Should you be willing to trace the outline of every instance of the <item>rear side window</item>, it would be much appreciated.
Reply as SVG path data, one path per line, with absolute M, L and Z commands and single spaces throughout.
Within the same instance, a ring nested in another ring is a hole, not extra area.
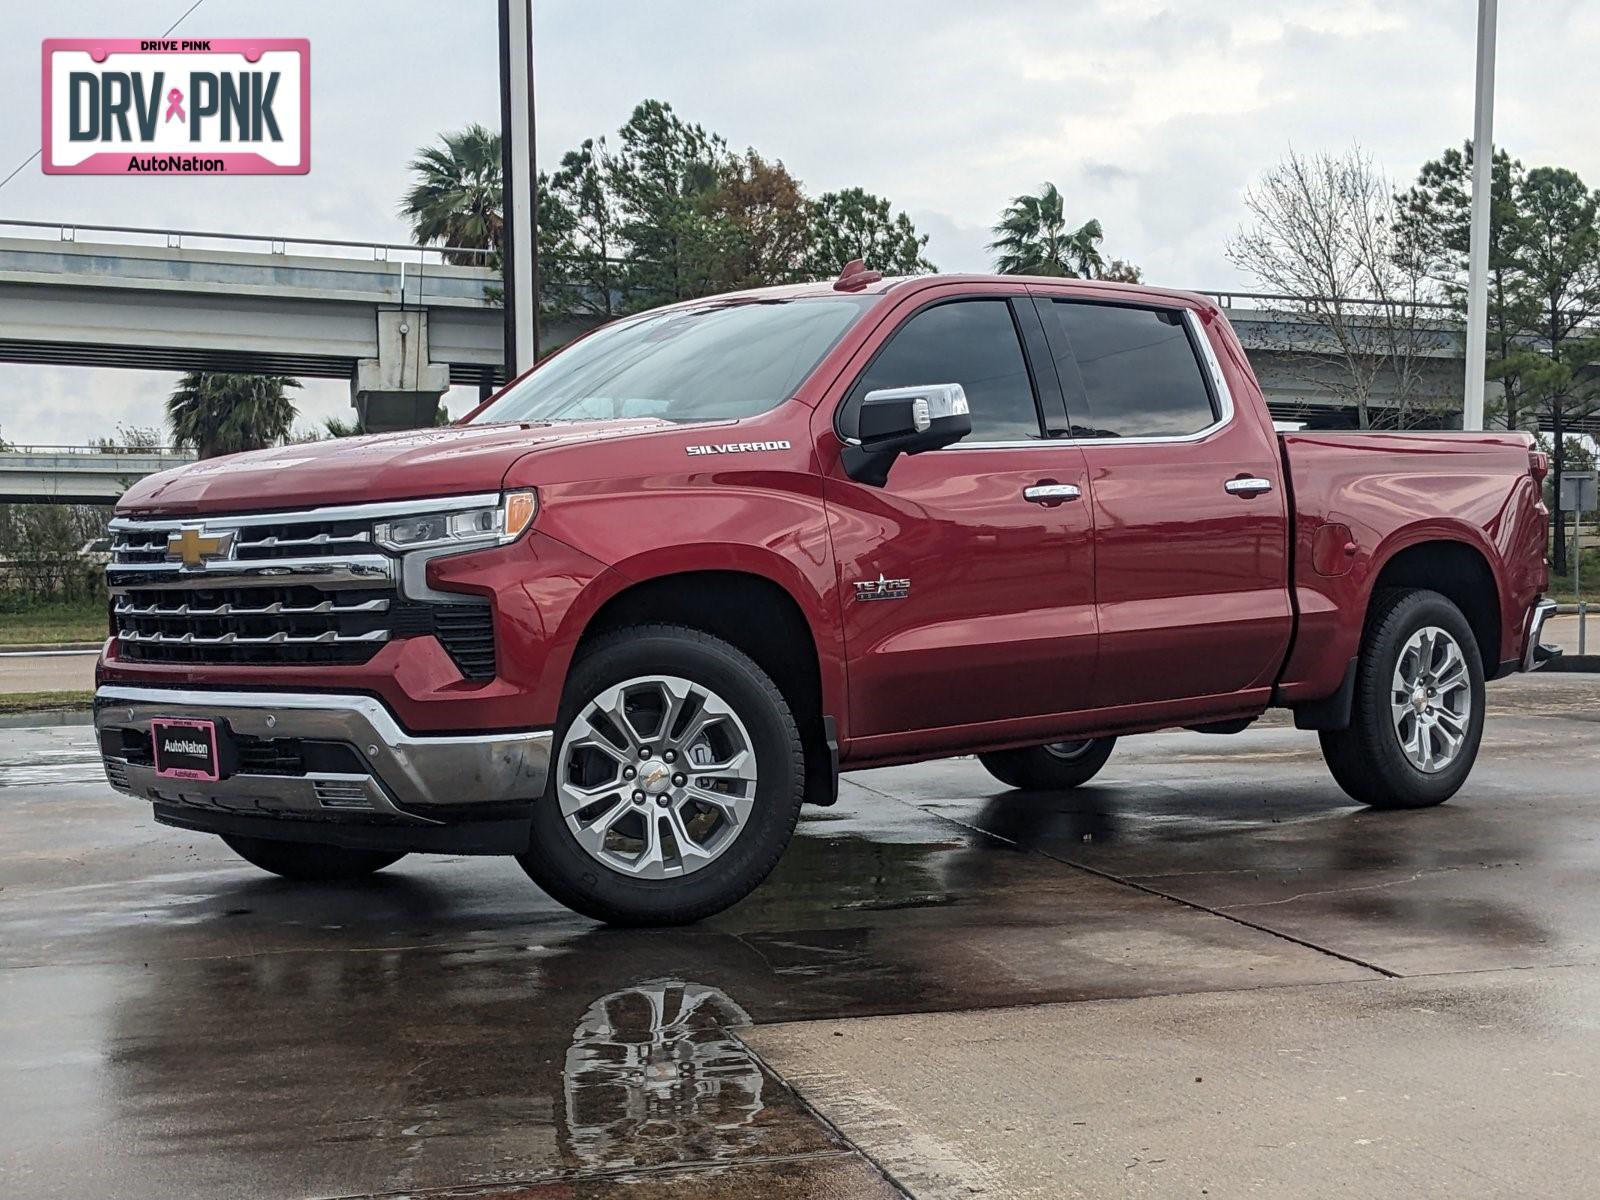
M 1061 301 L 1052 303 L 1073 362 L 1061 364 L 1064 384 L 1069 384 L 1069 402 L 1074 399 L 1069 383 L 1074 365 L 1082 383 L 1081 400 L 1073 405 L 1072 433 L 1078 437 L 1151 437 L 1191 435 L 1214 423 L 1218 415 L 1199 360 L 1180 312 Z
M 968 398 L 973 428 L 965 442 L 1023 441 L 1042 437 L 1040 421 L 1024 356 L 1008 303 L 1003 299 L 944 302 L 917 313 L 898 329 L 849 392 L 839 425 L 845 436 L 856 436 L 858 410 L 864 396 L 872 390 L 959 382 Z

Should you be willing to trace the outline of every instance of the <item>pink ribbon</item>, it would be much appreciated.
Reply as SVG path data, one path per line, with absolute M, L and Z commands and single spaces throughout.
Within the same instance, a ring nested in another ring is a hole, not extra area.
M 168 95 L 169 105 L 165 115 L 164 122 L 170 121 L 175 115 L 180 121 L 187 120 L 182 106 L 183 94 L 180 89 L 172 88 Z

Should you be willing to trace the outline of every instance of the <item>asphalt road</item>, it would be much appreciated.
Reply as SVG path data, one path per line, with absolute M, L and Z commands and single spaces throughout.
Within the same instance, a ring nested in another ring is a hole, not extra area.
M 0 1196 L 25 1198 L 588 1197 L 1433 1196 L 1588 1195 L 1600 1109 L 1600 678 L 1566 675 L 1495 683 L 1484 756 L 1464 794 L 1440 810 L 1384 815 L 1352 808 L 1326 777 L 1312 736 L 1269 721 L 1233 739 L 1179 733 L 1125 740 L 1096 784 L 1064 798 L 1005 791 L 968 759 L 849 776 L 838 808 L 808 811 L 795 846 L 768 884 L 735 910 L 690 930 L 602 930 L 543 899 L 510 861 L 412 857 L 363 885 L 294 886 L 253 871 L 212 839 L 165 829 L 102 783 L 86 727 L 0 728 Z

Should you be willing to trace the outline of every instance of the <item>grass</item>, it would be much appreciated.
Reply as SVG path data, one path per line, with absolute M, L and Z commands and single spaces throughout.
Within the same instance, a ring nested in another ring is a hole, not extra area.
M 35 606 L 19 611 L 0 611 L 0 645 L 30 645 L 75 642 L 99 642 L 105 638 L 107 631 L 106 609 L 103 601 L 77 603 L 57 603 Z
M 65 709 L 83 709 L 91 707 L 94 692 L 86 690 L 64 690 L 0 694 L 0 715 L 7 714 L 40 712 Z

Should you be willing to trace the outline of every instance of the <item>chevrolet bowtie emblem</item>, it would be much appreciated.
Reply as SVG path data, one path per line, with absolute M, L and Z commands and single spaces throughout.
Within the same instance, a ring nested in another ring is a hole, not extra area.
M 234 531 L 223 531 L 211 536 L 194 527 L 187 527 L 169 535 L 166 547 L 166 559 L 182 561 L 183 566 L 197 568 L 203 566 L 209 559 L 226 558 L 230 556 L 235 536 Z

